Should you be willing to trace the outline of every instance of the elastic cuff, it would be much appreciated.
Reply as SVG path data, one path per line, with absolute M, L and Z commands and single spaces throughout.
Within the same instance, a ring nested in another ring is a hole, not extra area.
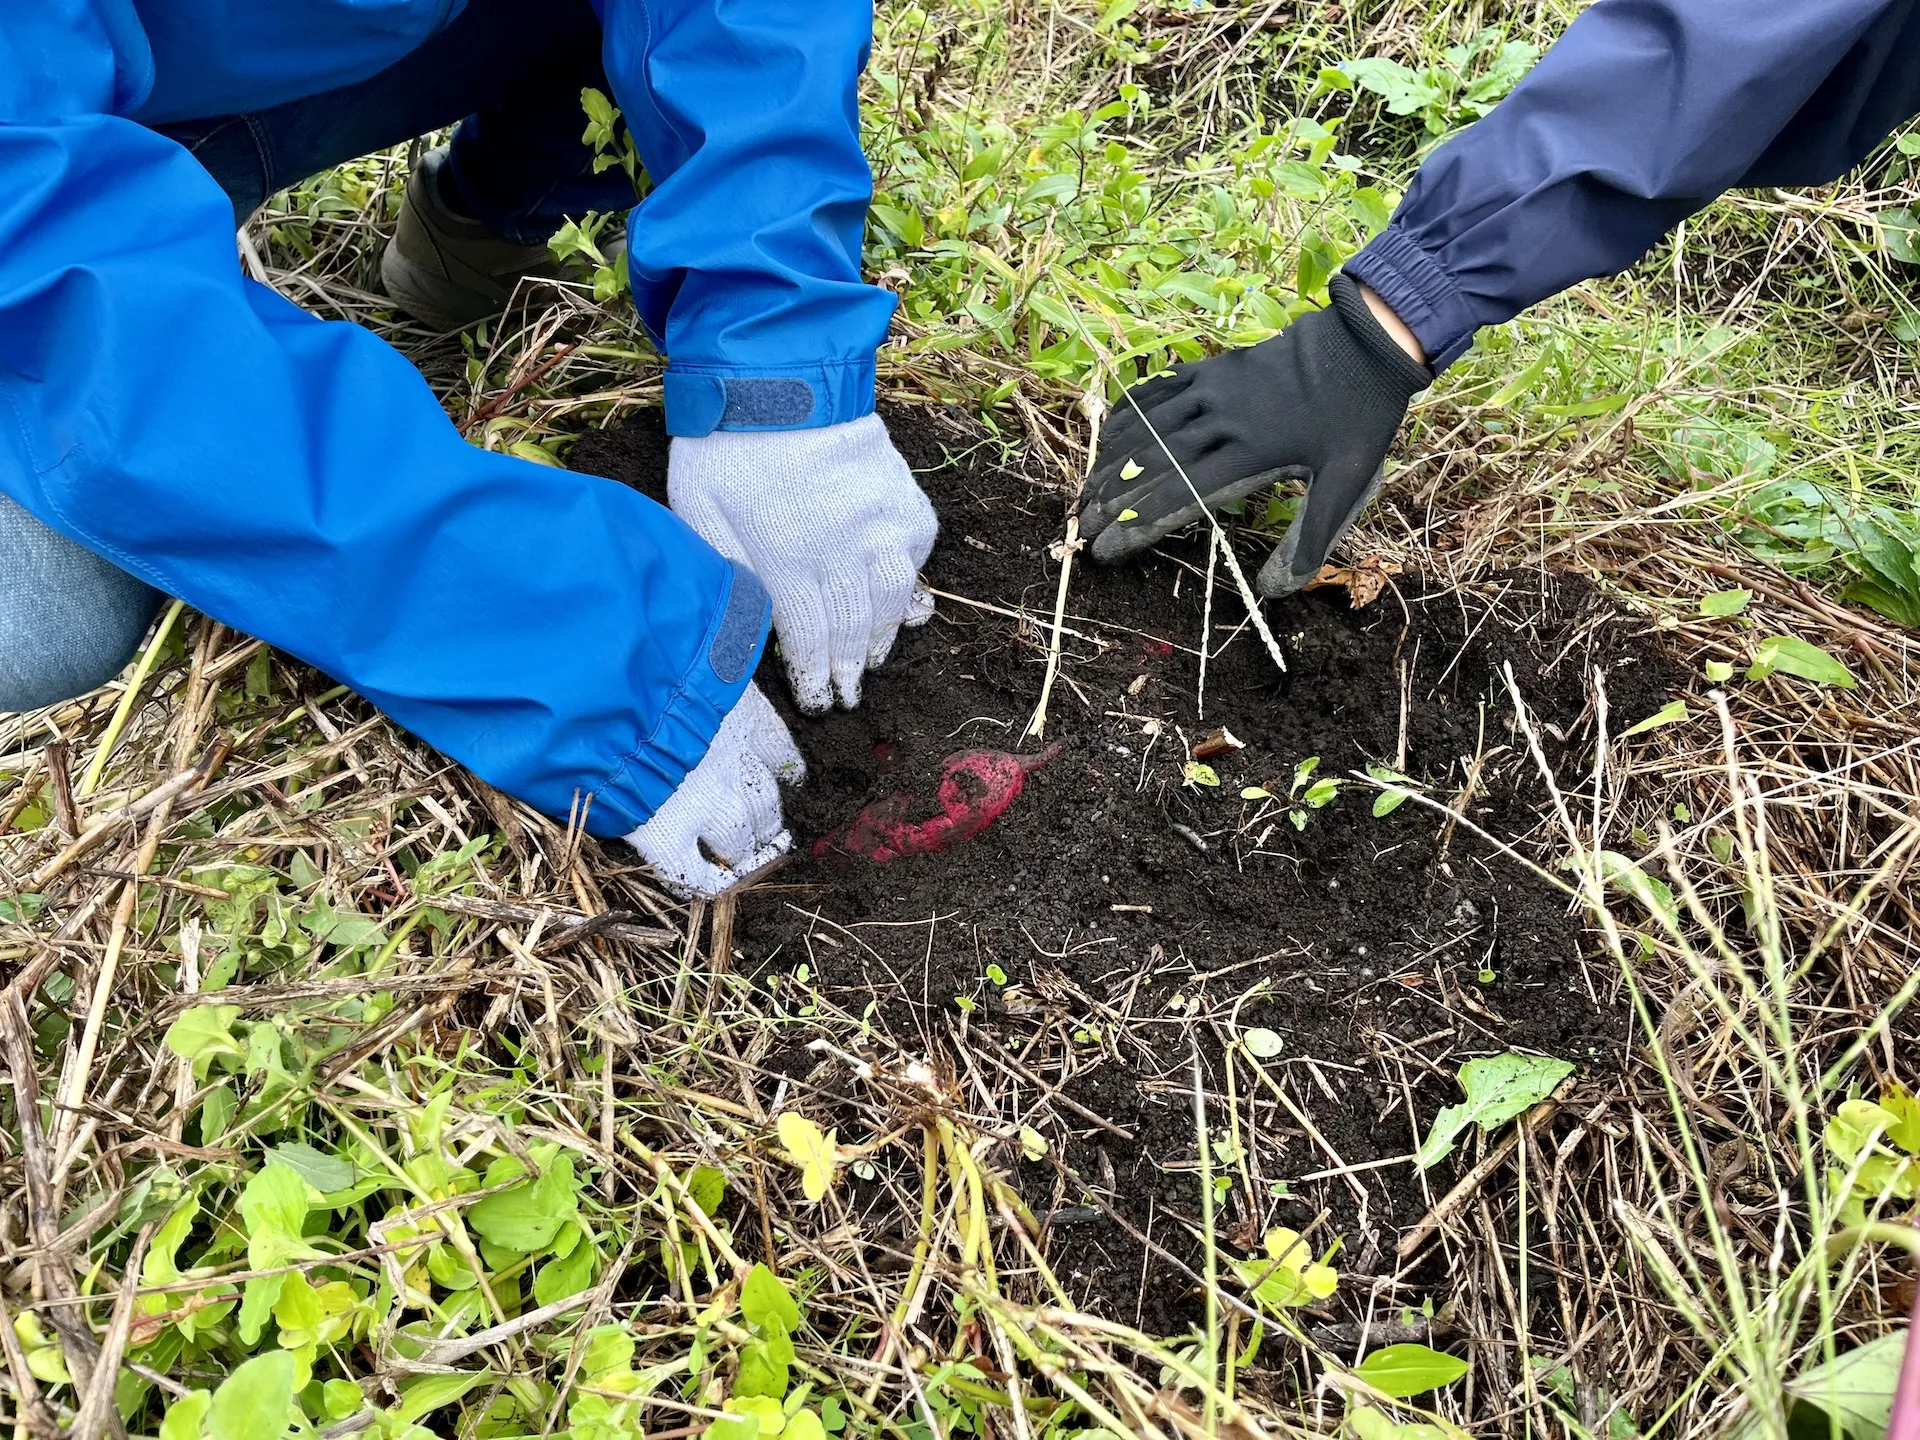
M 1470 347 L 1476 326 L 1464 295 L 1446 267 L 1399 228 L 1391 224 L 1343 266 L 1344 272 L 1376 292 L 1418 339 L 1436 376 Z
M 724 718 L 742 696 L 763 653 L 771 621 L 770 599 L 760 581 L 747 568 L 733 563 L 727 593 L 718 608 L 695 661 L 658 719 L 654 729 L 594 792 L 586 824 L 588 832 L 605 839 L 625 837 L 648 821 L 706 754 Z
M 875 359 L 870 356 L 857 360 L 818 362 L 803 365 L 752 367 L 669 363 L 663 381 L 666 427 L 669 435 L 695 437 L 718 431 L 774 431 L 820 428 L 861 418 L 875 409 Z

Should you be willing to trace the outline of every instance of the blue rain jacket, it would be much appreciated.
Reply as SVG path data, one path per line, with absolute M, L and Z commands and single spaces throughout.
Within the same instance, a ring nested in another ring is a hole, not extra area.
M 1438 147 L 1423 165 L 1389 225 L 1345 269 L 1373 288 L 1408 325 L 1440 369 L 1462 354 L 1479 326 L 1499 323 L 1570 285 L 1630 267 L 1673 227 L 1731 187 L 1812 185 L 1831 181 L 1861 161 L 1893 128 L 1920 110 L 1920 3 L 1899 0 L 1596 0 L 1493 113 Z
M 645 821 L 699 759 L 758 661 L 769 621 L 766 593 L 663 508 L 622 486 L 474 449 L 461 439 L 416 369 L 368 330 L 315 318 L 239 271 L 229 199 L 184 149 L 142 124 L 256 109 L 371 77 L 451 21 L 462 0 L 0 0 L 0 488 L 45 523 L 171 595 L 317 666 L 495 785 L 556 816 L 590 792 L 592 832 L 620 836 Z M 873 362 L 893 301 L 858 280 L 861 231 L 871 179 L 858 145 L 854 87 L 871 33 L 868 6 L 760 0 L 601 0 L 607 70 L 655 185 L 630 251 L 637 305 L 670 354 L 666 402 L 675 432 L 827 425 L 872 410 Z

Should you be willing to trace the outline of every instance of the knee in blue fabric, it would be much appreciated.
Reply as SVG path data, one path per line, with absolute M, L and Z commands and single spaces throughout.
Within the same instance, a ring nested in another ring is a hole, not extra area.
M 162 598 L 159 592 L 52 530 L 4 495 L 0 495 L 0 712 L 29 710 L 75 698 L 113 679 L 133 658 Z

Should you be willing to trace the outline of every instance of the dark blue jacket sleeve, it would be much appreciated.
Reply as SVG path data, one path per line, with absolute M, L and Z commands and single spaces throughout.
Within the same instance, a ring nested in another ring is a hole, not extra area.
M 674 435 L 703 435 L 715 429 L 790 429 L 859 419 L 874 407 L 874 359 L 894 308 L 891 294 L 860 279 L 861 247 L 873 178 L 860 146 L 856 89 L 871 40 L 872 0 L 597 0 L 605 26 L 604 65 L 653 187 L 629 223 L 629 272 L 638 313 L 669 359 L 664 385 L 667 426 Z
M 746 682 L 766 634 L 765 593 L 662 507 L 614 483 L 483 452 L 463 442 L 417 370 L 367 330 L 318 320 L 239 274 L 228 199 L 183 148 L 111 112 L 137 102 L 140 31 L 108 23 L 122 0 L 41 0 L 0 10 L 0 489 L 49 525 L 168 593 L 302 658 L 356 689 L 396 720 L 494 784 L 551 814 L 566 816 L 577 792 L 592 794 L 591 830 L 617 836 L 643 822 L 697 762 Z
M 1631 266 L 1675 225 L 1731 187 L 1823 183 L 1855 165 L 1896 125 L 1920 109 L 1920 7 L 1912 0 L 1599 0 L 1580 16 L 1506 100 L 1462 135 L 1441 145 L 1423 165 L 1388 228 L 1347 264 L 1347 273 L 1371 286 L 1410 327 L 1439 369 L 1463 353 L 1479 326 L 1499 323 L 1568 286 Z

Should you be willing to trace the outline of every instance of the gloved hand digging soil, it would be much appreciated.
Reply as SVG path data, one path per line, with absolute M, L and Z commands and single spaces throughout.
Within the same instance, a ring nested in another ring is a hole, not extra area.
M 1203 514 L 1281 480 L 1303 480 L 1308 491 L 1280 545 L 1258 575 L 1258 589 L 1268 598 L 1293 593 L 1314 578 L 1334 545 L 1381 486 L 1384 459 L 1413 396 L 1432 382 L 1432 373 L 1381 324 L 1356 282 L 1337 274 L 1331 283 L 1332 306 L 1304 315 L 1271 340 L 1177 367 L 1137 388 L 1116 407 L 1101 433 L 1097 465 L 1088 482 L 1080 523 L 1097 560 L 1112 562 L 1139 553 Z

